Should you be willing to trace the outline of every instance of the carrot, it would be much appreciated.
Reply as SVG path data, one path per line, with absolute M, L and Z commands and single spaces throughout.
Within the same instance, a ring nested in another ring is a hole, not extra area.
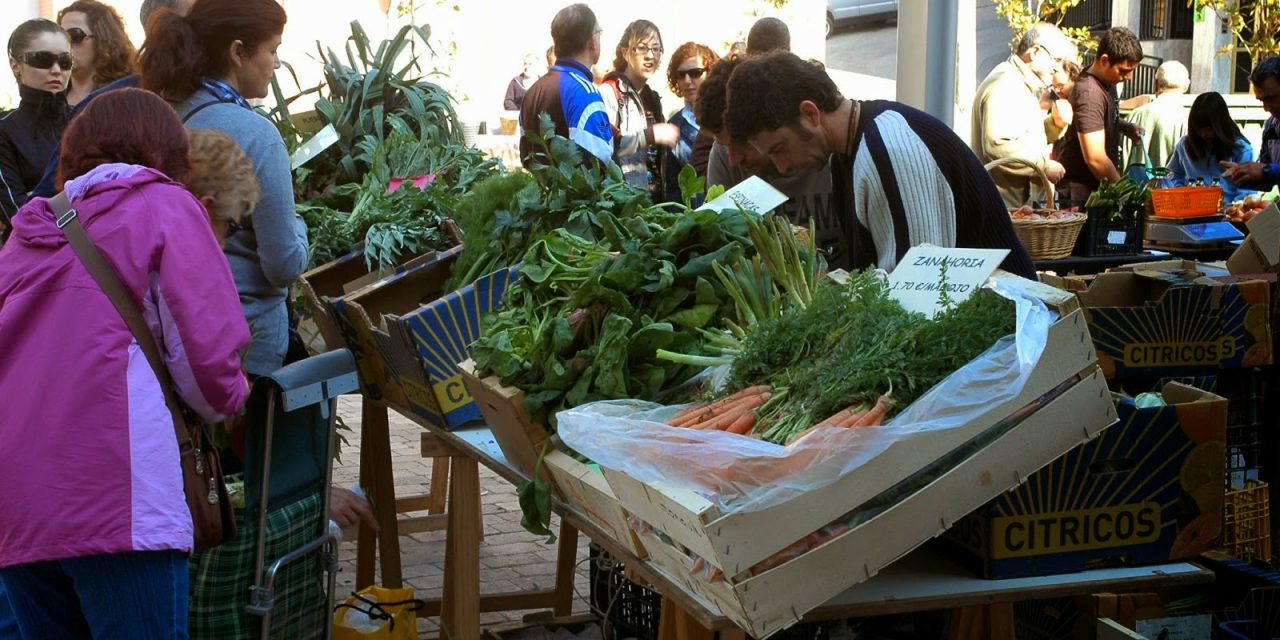
M 705 559 L 698 557 L 694 562 L 690 570 L 694 574 L 701 573 L 705 569 L 706 563 Z
M 815 427 L 832 426 L 836 426 L 845 421 L 855 414 L 860 414 L 866 411 L 865 403 L 864 404 L 852 405 L 841 410 L 815 425 Z
M 707 577 L 707 581 L 712 583 L 719 582 L 724 580 L 724 575 L 722 570 L 718 568 L 713 568 Z
M 836 425 L 834 425 L 843 428 L 848 428 L 853 426 L 859 422 L 863 417 L 872 410 L 864 407 L 863 410 L 850 415 Z
M 709 404 L 695 405 L 680 411 L 668 420 L 668 424 L 675 426 L 686 426 L 704 421 L 720 413 L 729 406 L 746 398 L 768 392 L 772 389 L 767 385 L 758 385 L 745 388 L 731 395 Z M 700 419 L 690 419 L 696 417 Z
M 690 428 L 702 429 L 724 430 L 731 425 L 739 418 L 746 414 L 750 414 L 755 407 L 745 405 L 737 408 L 731 409 L 711 419 Z
M 754 409 L 762 405 L 772 397 L 771 393 L 766 391 L 757 395 L 746 396 L 731 404 L 723 406 L 720 410 L 703 420 L 688 426 L 699 429 L 712 428 L 722 429 L 732 424 L 733 419 L 740 417 L 743 409 Z M 732 415 L 732 419 L 727 418 Z M 716 426 L 712 427 L 713 422 Z
M 886 415 L 891 403 L 891 396 L 887 393 L 882 395 L 878 398 L 874 407 L 860 418 L 858 421 L 849 426 L 856 427 L 877 426 L 881 425 Z
M 745 434 L 749 432 L 756 422 L 756 416 L 754 410 L 749 410 L 727 427 L 726 432 L 737 434 Z

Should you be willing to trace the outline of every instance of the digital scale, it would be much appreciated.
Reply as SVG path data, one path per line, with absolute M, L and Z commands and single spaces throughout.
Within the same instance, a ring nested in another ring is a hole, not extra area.
M 1176 218 L 1148 216 L 1145 228 L 1145 243 L 1162 247 L 1177 248 L 1197 248 L 1204 249 L 1224 247 L 1244 239 L 1245 235 L 1221 214 L 1207 216 Z

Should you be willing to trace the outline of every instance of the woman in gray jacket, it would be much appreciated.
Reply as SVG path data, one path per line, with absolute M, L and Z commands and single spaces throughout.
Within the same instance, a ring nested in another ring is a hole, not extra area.
M 663 43 L 656 25 L 646 20 L 635 20 L 626 28 L 616 48 L 613 72 L 606 76 L 600 91 L 610 122 L 614 129 L 615 150 L 614 159 L 619 164 L 628 183 L 649 189 L 655 201 L 666 201 L 667 178 L 662 170 L 666 154 L 678 144 L 680 135 L 678 126 L 665 122 L 660 97 L 647 83 L 658 70 L 663 53 Z M 677 176 L 670 176 L 669 180 L 674 182 Z

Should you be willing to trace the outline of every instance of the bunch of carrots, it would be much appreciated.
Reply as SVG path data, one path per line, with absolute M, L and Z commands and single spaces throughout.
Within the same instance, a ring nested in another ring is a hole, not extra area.
M 768 385 L 755 385 L 741 390 L 722 399 L 709 403 L 691 405 L 672 416 L 666 423 L 671 426 L 698 429 L 714 429 L 742 435 L 750 433 L 757 423 L 759 409 L 773 397 L 773 389 Z M 874 404 L 860 403 L 845 408 L 797 435 L 793 440 L 797 440 L 812 429 L 820 427 L 833 427 L 852 428 L 878 426 L 882 424 L 893 403 L 891 391 L 879 397 Z
M 667 422 L 670 426 L 698 429 L 715 429 L 737 434 L 748 434 L 755 425 L 757 417 L 756 410 L 773 397 L 771 386 L 765 385 L 756 385 L 741 390 L 720 400 L 711 403 L 691 405 L 671 417 Z

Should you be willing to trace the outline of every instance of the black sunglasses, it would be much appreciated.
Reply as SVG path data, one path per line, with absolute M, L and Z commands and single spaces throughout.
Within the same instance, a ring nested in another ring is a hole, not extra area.
M 52 68 L 54 64 L 58 64 L 64 71 L 72 69 L 73 61 L 71 53 L 56 53 L 48 51 L 30 51 L 23 54 L 22 59 L 25 64 L 34 68 L 44 70 Z
M 685 70 L 676 70 L 675 74 L 678 79 L 686 77 L 693 79 L 700 79 L 704 74 L 707 69 L 700 67 L 697 67 Z
M 89 34 L 79 27 L 75 27 L 65 30 L 71 43 L 78 44 L 82 42 L 86 39 L 93 38 L 93 34 Z

